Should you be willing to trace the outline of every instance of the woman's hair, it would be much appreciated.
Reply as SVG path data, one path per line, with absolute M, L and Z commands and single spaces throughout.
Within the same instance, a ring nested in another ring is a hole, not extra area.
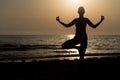
M 80 14 L 84 14 L 85 12 L 85 11 L 84 7 L 79 7 L 78 10 L 79 15 Z

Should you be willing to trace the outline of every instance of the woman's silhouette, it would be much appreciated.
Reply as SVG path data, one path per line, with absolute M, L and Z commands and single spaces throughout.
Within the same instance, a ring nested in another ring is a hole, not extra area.
M 84 57 L 87 46 L 87 41 L 88 37 L 87 39 L 86 26 L 87 24 L 93 28 L 95 28 L 104 20 L 104 16 L 101 16 L 101 20 L 96 24 L 93 24 L 88 18 L 84 17 L 85 10 L 84 7 L 79 7 L 78 11 L 79 17 L 80 18 L 76 18 L 68 24 L 65 23 L 60 20 L 59 16 L 55 18 L 57 19 L 56 20 L 64 26 L 67 27 L 67 28 L 73 26 L 74 24 L 76 28 L 76 32 L 75 35 L 73 39 L 68 40 L 62 44 L 62 48 L 67 49 L 73 48 L 77 48 L 79 52 L 80 56 L 80 60 L 84 60 Z M 80 44 L 80 46 L 78 47 L 75 46 L 77 45 Z

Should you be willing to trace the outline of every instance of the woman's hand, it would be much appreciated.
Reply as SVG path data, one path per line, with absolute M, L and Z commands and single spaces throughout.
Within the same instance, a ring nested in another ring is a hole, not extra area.
M 105 20 L 104 19 L 104 16 L 101 16 L 101 21 Z
M 57 18 L 56 16 L 56 20 L 59 21 L 60 21 L 59 15 Z

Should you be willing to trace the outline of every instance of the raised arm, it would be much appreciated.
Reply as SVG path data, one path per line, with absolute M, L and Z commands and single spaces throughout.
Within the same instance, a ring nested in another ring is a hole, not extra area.
M 101 20 L 96 24 L 93 24 L 88 18 L 87 21 L 88 25 L 92 27 L 92 28 L 96 28 L 97 27 L 101 24 L 104 19 L 104 16 L 101 16 Z
M 59 17 L 60 16 L 56 17 L 56 20 L 61 24 L 66 27 L 70 27 L 74 25 L 75 24 L 75 20 L 74 20 L 71 22 L 67 24 L 61 21 Z

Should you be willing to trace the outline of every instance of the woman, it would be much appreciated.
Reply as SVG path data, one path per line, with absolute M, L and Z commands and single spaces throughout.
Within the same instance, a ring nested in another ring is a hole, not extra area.
M 76 32 L 75 35 L 73 39 L 68 40 L 62 44 L 62 48 L 67 49 L 73 48 L 77 48 L 79 52 L 80 56 L 80 60 L 84 60 L 84 57 L 87 46 L 87 38 L 88 40 L 86 31 L 86 27 L 87 23 L 90 27 L 95 28 L 101 24 L 104 19 L 104 16 L 101 16 L 101 20 L 96 24 L 93 24 L 88 18 L 84 17 L 85 10 L 84 7 L 79 7 L 78 11 L 79 17 L 80 18 L 75 18 L 74 20 L 67 24 L 61 21 L 59 17 L 60 16 L 56 17 L 56 20 L 64 26 L 67 27 L 67 28 L 73 26 L 74 24 L 76 28 Z M 78 47 L 75 46 L 77 45 L 80 44 L 80 46 Z

